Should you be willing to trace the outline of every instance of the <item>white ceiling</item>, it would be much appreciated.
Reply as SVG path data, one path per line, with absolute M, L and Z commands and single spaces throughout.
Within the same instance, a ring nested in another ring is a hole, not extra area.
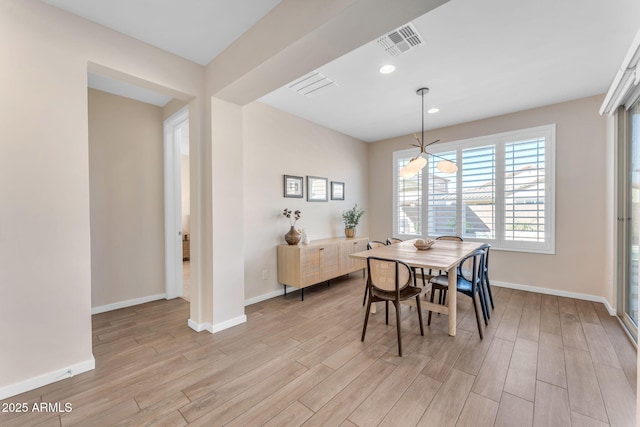
M 77 15 L 205 66 L 215 57 L 277 5 L 282 0 L 109 0 L 40 0 L 46 3 Z
M 426 115 L 425 127 L 431 129 L 580 98 L 606 92 L 638 29 L 640 12 L 640 2 L 636 0 L 535 0 L 452 0 L 438 8 L 412 21 L 424 40 L 424 44 L 394 58 L 383 51 L 375 40 L 317 70 L 340 85 L 309 99 L 285 87 L 263 97 L 262 102 L 365 141 L 373 141 L 419 131 L 421 124 L 421 100 L 415 93 L 418 88 L 426 86 L 431 90 L 425 97 L 425 111 L 436 106 L 441 112 Z M 391 75 L 381 75 L 377 69 L 384 63 L 393 63 L 397 68 Z
M 437 105 L 441 112 L 427 115 L 425 126 L 431 129 L 570 100 L 606 92 L 638 28 L 640 0 L 481 0 L 451 0 L 442 6 L 412 21 L 425 41 L 423 45 L 394 58 L 379 48 L 375 40 L 317 70 L 336 81 L 338 86 L 310 98 L 297 94 L 286 86 L 261 98 L 262 102 L 365 141 L 373 141 L 420 131 L 420 98 L 414 94 L 416 89 L 425 86 L 431 89 L 425 97 L 426 109 Z M 70 0 L 41 0 L 201 64 L 207 63 L 277 4 L 278 0 Z M 384 63 L 393 63 L 398 68 L 392 75 L 380 75 L 377 68 Z

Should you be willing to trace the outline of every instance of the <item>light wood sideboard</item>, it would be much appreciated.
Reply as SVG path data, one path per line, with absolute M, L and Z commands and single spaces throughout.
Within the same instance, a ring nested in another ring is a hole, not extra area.
M 353 253 L 366 250 L 369 237 L 357 237 L 352 239 L 342 238 L 332 238 L 313 241 L 306 245 L 279 245 L 277 249 L 278 267 L 278 279 L 285 287 L 286 293 L 286 285 L 301 288 L 304 292 L 304 288 L 365 268 L 367 262 L 348 256 Z

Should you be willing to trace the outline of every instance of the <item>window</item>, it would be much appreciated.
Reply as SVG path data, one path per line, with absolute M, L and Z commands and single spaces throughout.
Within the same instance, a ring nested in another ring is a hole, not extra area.
M 457 163 L 458 171 L 452 174 L 444 174 L 437 169 L 437 158 L 429 156 L 427 166 L 415 176 L 409 179 L 399 177 L 399 171 L 418 152 L 413 149 L 394 152 L 394 234 L 404 238 L 423 236 L 458 235 L 469 240 L 475 239 L 491 243 L 497 249 L 550 253 L 554 253 L 554 182 L 555 124 L 539 127 L 430 146 L 430 153 Z

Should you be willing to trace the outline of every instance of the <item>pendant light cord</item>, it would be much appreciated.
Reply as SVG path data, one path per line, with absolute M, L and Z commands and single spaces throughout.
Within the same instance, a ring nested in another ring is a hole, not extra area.
M 424 148 L 425 146 L 424 141 L 424 90 L 421 91 L 422 105 L 422 132 L 421 137 L 422 135 L 421 143 L 422 147 L 421 151 L 425 153 Z

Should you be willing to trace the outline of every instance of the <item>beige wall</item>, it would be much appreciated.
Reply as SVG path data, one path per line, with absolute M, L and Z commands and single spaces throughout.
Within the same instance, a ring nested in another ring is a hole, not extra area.
M 89 94 L 89 157 L 91 224 L 91 275 L 92 307 L 96 307 L 165 293 L 163 174 L 163 131 L 162 108 L 148 104 L 90 89 Z
M 610 279 L 606 275 L 606 223 L 607 213 L 605 200 L 612 189 L 606 186 L 606 119 L 597 114 L 602 101 L 602 95 L 429 131 L 425 135 L 426 140 L 440 139 L 444 141 L 452 141 L 555 123 L 556 131 L 556 254 L 552 255 L 499 251 L 493 251 L 491 259 L 491 280 L 520 285 L 525 285 L 602 297 L 612 303 Z M 369 155 L 370 170 L 377 172 L 370 175 L 370 208 L 376 215 L 372 216 L 371 233 L 373 238 L 382 238 L 392 233 L 392 152 L 408 148 L 414 142 L 411 135 L 372 143 Z
M 0 145 L 0 192 L 4 204 L 0 212 L 0 335 L 4 351 L 0 351 L 0 395 L 13 392 L 63 378 L 68 368 L 81 365 L 87 370 L 93 361 L 91 343 L 91 271 L 87 70 L 91 62 L 128 75 L 187 100 L 202 93 L 204 76 L 203 67 L 33 0 L 5 0 L 0 3 L 0 57 L 5 60 L 0 81 L 0 121 L 3 131 L 3 141 Z M 195 132 L 190 135 L 196 140 L 200 133 Z
M 301 210 L 302 216 L 295 227 L 305 229 L 311 240 L 344 235 L 344 227 L 341 216 L 343 210 L 348 209 L 356 202 L 367 211 L 358 228 L 358 235 L 367 236 L 369 220 L 375 215 L 369 211 L 368 190 L 367 144 L 361 141 L 275 109 L 255 101 L 243 108 L 244 172 L 244 248 L 245 300 L 250 300 L 282 290 L 277 280 L 277 267 L 276 246 L 284 243 L 284 235 L 290 228 L 288 220 L 281 214 L 284 208 Z M 345 201 L 306 202 L 306 175 L 318 176 L 345 183 Z M 305 199 L 283 198 L 283 174 L 305 177 Z M 268 270 L 268 280 L 262 280 L 262 270 Z

